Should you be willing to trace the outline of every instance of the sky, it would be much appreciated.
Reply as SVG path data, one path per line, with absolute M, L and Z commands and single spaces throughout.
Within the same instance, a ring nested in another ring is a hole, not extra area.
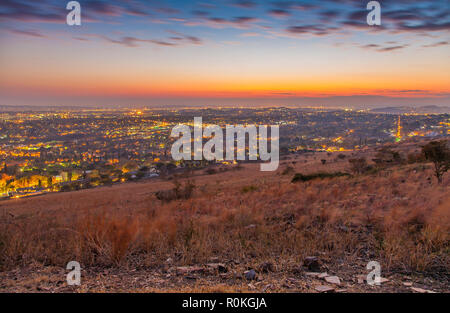
M 450 105 L 450 0 L 381 0 L 381 26 L 369 26 L 366 21 L 368 0 L 330 1 L 223 0 L 209 1 L 169 0 L 165 1 L 81 0 L 81 26 L 69 26 L 66 22 L 68 0 L 0 0 L 0 105 L 155 106 L 256 106 L 275 105 L 349 107 L 366 108 L 399 105 Z

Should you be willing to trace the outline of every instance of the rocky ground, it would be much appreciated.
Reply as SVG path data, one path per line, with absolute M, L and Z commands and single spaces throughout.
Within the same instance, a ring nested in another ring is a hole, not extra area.
M 431 275 L 425 275 L 421 273 L 400 273 L 396 272 L 384 273 L 380 280 L 380 285 L 369 285 L 366 280 L 367 275 L 370 271 L 365 268 L 366 263 L 362 261 L 358 264 L 349 265 L 345 264 L 335 265 L 331 268 L 321 262 L 319 258 L 314 257 L 305 259 L 303 264 L 286 269 L 282 269 L 270 262 L 264 262 L 253 268 L 236 261 L 221 263 L 216 258 L 212 258 L 210 263 L 193 266 L 173 266 L 169 258 L 165 265 L 157 269 L 90 268 L 82 270 L 81 286 L 69 286 L 66 281 L 66 276 L 69 271 L 59 267 L 35 265 L 0 273 L 0 292 L 42 292 L 46 293 L 87 292 L 249 292 L 278 293 L 282 292 L 293 293 L 299 292 L 324 293 L 328 292 L 345 293 L 391 293 L 395 292 L 408 293 L 450 293 L 450 282 L 448 273 L 435 273 Z

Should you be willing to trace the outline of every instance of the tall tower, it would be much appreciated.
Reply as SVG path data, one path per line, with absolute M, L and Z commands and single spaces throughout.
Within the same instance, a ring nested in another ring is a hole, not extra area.
M 401 119 L 401 115 L 398 116 L 397 126 L 396 141 L 400 141 L 402 138 L 402 132 Z

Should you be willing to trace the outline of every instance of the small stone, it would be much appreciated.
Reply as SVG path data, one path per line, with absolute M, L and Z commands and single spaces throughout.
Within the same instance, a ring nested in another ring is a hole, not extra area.
M 334 291 L 335 289 L 333 287 L 324 285 L 319 285 L 321 286 L 317 286 L 316 285 L 315 290 L 321 293 L 335 292 Z
M 323 279 L 327 277 L 328 276 L 330 276 L 326 273 L 328 272 L 322 272 L 324 273 L 320 273 L 317 277 Z
M 223 273 L 227 272 L 227 267 L 222 263 L 208 263 L 207 265 L 210 269 L 220 272 L 218 273 Z
M 411 291 L 412 290 L 419 293 L 434 293 L 436 292 L 432 291 L 416 287 L 411 287 Z
M 411 282 L 403 282 L 403 285 L 407 287 L 412 287 L 413 285 L 413 283 Z
M 339 285 L 341 284 L 340 280 L 338 276 L 326 276 L 325 278 L 325 282 L 326 280 L 327 282 L 332 284 Z
M 256 278 L 256 272 L 252 269 L 247 271 L 246 272 L 245 270 L 244 275 L 247 280 L 255 280 Z
M 321 273 L 313 272 L 305 272 L 305 274 L 306 276 L 317 277 L 320 275 L 321 275 Z
M 176 269 L 176 273 L 179 275 L 189 274 L 198 273 L 202 273 L 204 272 L 204 268 L 196 266 L 183 266 L 181 267 L 177 267 Z
M 219 260 L 220 260 L 219 257 L 213 257 L 209 258 L 209 261 L 212 263 L 220 263 Z

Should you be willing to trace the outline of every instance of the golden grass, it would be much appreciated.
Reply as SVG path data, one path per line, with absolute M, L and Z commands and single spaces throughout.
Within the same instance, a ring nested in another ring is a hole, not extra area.
M 224 260 L 242 260 L 249 262 L 260 260 L 275 260 L 280 266 L 291 260 L 299 262 L 307 255 L 323 255 L 328 262 L 341 261 L 351 262 L 358 258 L 366 260 L 378 260 L 388 270 L 449 271 L 450 196 L 448 177 L 441 186 L 427 180 L 433 174 L 426 165 L 416 164 L 396 166 L 373 174 L 320 179 L 301 183 L 291 183 L 292 175 L 283 174 L 283 166 L 290 165 L 295 172 L 312 173 L 313 169 L 330 172 L 345 171 L 348 167 L 348 160 L 336 160 L 336 156 L 309 156 L 306 164 L 303 157 L 287 160 L 275 174 L 258 172 L 258 165 L 245 165 L 242 170 L 195 177 L 196 189 L 192 198 L 167 202 L 157 200 L 154 193 L 159 190 L 168 190 L 172 186 L 170 182 L 135 183 L 84 191 L 56 194 L 1 203 L 2 215 L 0 225 L 0 265 L 3 270 L 36 262 L 64 267 L 69 260 L 77 260 L 85 267 L 111 266 L 140 267 L 159 267 L 170 256 L 179 265 L 202 263 L 214 255 Z M 327 164 L 322 165 L 320 159 L 327 159 Z

